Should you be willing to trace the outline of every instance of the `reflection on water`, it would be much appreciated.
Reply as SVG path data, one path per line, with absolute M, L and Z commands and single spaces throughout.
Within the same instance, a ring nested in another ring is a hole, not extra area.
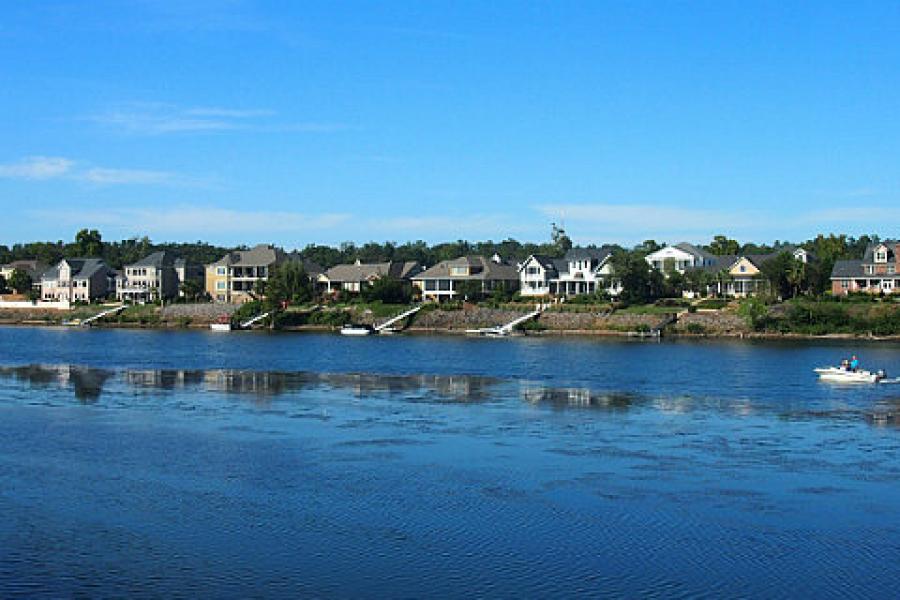
M 663 413 L 685 414 L 697 411 L 721 411 L 738 416 L 769 414 L 788 420 L 864 420 L 875 426 L 900 426 L 900 398 L 885 398 L 866 406 L 817 407 L 802 403 L 795 405 L 756 399 L 738 399 L 725 402 L 714 397 L 664 396 L 653 397 L 630 392 L 594 390 L 586 387 L 549 386 L 537 381 L 514 381 L 497 378 L 463 375 L 386 375 L 362 373 L 321 373 L 217 369 L 201 370 L 155 369 L 130 369 L 118 371 L 75 365 L 28 365 L 0 367 L 0 378 L 12 379 L 37 387 L 54 386 L 71 390 L 80 403 L 95 403 L 101 398 L 106 385 L 120 383 L 128 389 L 165 391 L 191 390 L 250 396 L 255 404 L 265 404 L 275 397 L 298 394 L 306 389 L 330 389 L 343 391 L 357 397 L 386 396 L 411 401 L 466 403 L 499 402 L 517 398 L 530 405 L 540 405 L 558 409 L 585 409 L 621 414 L 639 407 Z

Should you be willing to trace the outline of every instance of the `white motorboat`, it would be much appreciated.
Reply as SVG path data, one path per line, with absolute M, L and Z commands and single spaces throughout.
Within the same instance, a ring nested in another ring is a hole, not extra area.
M 882 370 L 875 372 L 859 369 L 855 371 L 838 367 L 822 367 L 814 369 L 822 381 L 838 383 L 877 383 L 885 379 L 886 375 Z
M 344 325 L 340 330 L 340 335 L 353 336 L 364 336 L 372 334 L 373 332 L 372 328 L 367 326 L 357 325 Z
M 212 331 L 222 332 L 226 332 L 231 331 L 232 327 L 230 323 L 213 323 L 209 325 Z

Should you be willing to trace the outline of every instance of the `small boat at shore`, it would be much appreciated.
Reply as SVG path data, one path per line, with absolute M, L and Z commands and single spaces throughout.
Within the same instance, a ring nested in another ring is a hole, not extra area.
M 354 325 L 344 325 L 340 330 L 340 335 L 353 336 L 364 336 L 369 335 L 373 333 L 373 328 L 368 326 L 360 325 Z
M 821 367 L 814 370 L 822 381 L 837 383 L 861 383 L 865 384 L 878 383 L 886 380 L 886 373 L 882 370 L 874 372 L 860 369 L 856 370 L 852 370 L 839 367 Z
M 212 331 L 223 332 L 228 332 L 232 330 L 231 319 L 229 315 L 223 315 L 218 318 L 216 322 L 210 324 L 210 328 Z

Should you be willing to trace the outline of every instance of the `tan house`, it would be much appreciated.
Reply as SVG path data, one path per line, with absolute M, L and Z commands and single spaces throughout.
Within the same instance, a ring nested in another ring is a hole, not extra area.
M 400 280 L 408 280 L 423 270 L 417 261 L 401 262 L 396 261 L 377 263 L 362 263 L 357 260 L 354 264 L 348 264 L 336 265 L 318 276 L 317 281 L 317 287 L 325 293 L 334 293 L 338 291 L 345 291 L 358 294 L 364 286 L 371 285 L 379 279 L 387 277 Z
M 900 241 L 888 241 L 868 245 L 863 260 L 848 260 L 836 261 L 831 274 L 832 294 L 837 295 L 845 295 L 855 292 L 877 294 L 891 294 L 900 293 Z
M 259 283 L 267 281 L 274 267 L 286 259 L 283 251 L 270 245 L 260 244 L 251 249 L 230 252 L 219 260 L 206 266 L 206 291 L 215 302 L 232 303 L 244 303 L 255 299 L 255 292 Z
M 517 266 L 506 264 L 497 255 L 489 259 L 482 256 L 468 256 L 444 261 L 412 277 L 413 286 L 421 292 L 423 300 L 441 301 L 455 299 L 459 297 L 457 292 L 462 282 L 473 281 L 479 284 L 483 294 L 502 287 L 508 290 L 518 290 L 520 281 Z
M 70 302 L 80 301 L 88 302 L 105 297 L 110 289 L 109 284 L 111 270 L 102 259 L 94 258 L 76 258 L 74 259 L 64 259 L 46 271 L 41 277 L 41 298 L 45 301 Z

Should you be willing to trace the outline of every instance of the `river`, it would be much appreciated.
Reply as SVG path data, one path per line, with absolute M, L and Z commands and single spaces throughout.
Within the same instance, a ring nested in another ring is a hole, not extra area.
M 0 597 L 142 596 L 391 597 L 885 597 L 894 596 L 900 543 L 900 385 L 839 387 L 818 382 L 811 370 L 857 352 L 865 364 L 900 374 L 900 344 L 843 342 L 645 341 L 531 337 L 504 339 L 410 336 L 351 338 L 322 334 L 100 330 L 0 327 Z

